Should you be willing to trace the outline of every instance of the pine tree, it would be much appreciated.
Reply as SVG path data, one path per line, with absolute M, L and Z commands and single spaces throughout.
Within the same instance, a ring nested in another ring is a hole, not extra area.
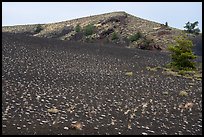
M 167 23 L 166 21 L 165 26 L 168 27 L 168 22 Z
M 187 30 L 184 30 L 189 33 L 196 34 L 196 35 L 199 34 L 200 30 L 199 28 L 195 28 L 197 25 L 198 27 L 198 21 L 197 21 L 193 23 L 188 22 L 187 21 L 186 26 L 183 27 Z
M 176 43 L 175 45 L 171 45 L 167 48 L 171 51 L 172 55 L 171 53 L 172 62 L 170 64 L 172 67 L 180 70 L 184 70 L 195 69 L 195 62 L 193 62 L 193 58 L 194 59 L 197 57 L 193 54 L 192 49 L 193 45 L 192 40 L 191 42 L 188 38 L 187 40 L 187 36 L 179 36 L 175 38 Z

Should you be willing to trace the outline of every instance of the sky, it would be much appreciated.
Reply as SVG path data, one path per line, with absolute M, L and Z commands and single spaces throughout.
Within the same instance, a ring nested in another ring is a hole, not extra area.
M 168 22 L 168 25 L 175 28 L 184 29 L 185 23 L 189 22 L 194 23 L 192 22 L 198 21 L 199 22 L 198 26 L 202 32 L 202 2 L 2 2 L 2 26 L 24 25 L 27 24 L 36 24 L 51 23 L 63 21 L 83 17 L 100 14 L 117 11 L 124 11 L 132 15 L 145 19 L 156 22 L 165 24 L 165 22 Z

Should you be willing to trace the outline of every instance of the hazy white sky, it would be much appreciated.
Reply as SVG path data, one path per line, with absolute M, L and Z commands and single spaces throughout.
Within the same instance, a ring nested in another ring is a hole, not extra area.
M 124 11 L 135 16 L 153 21 L 160 23 L 168 22 L 169 26 L 177 28 L 184 29 L 183 27 L 187 21 L 193 22 L 198 21 L 200 26 L 198 26 L 202 31 L 202 2 L 2 2 L 2 25 L 5 26 L 25 24 L 51 23 L 56 22 L 62 21 L 93 15 L 101 14 L 116 11 Z

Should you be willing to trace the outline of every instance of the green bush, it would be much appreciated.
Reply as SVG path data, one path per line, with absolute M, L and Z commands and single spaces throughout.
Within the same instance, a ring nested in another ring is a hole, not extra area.
M 91 35 L 92 35 L 94 31 L 94 27 L 95 28 L 93 24 L 88 24 L 86 27 L 85 25 L 84 32 L 86 36 Z
M 78 23 L 76 27 L 75 26 L 75 31 L 78 32 L 82 31 L 81 30 L 81 27 Z
M 137 33 L 130 36 L 129 39 L 132 43 L 133 42 L 139 40 L 141 37 L 142 39 L 142 34 L 139 32 L 137 32 Z
M 153 48 L 152 45 L 154 42 L 153 42 L 153 39 L 149 39 L 150 38 L 144 37 L 141 39 L 141 42 L 139 43 L 139 46 L 141 49 L 150 50 Z M 140 41 L 140 40 L 139 41 Z
M 112 37 L 111 39 L 114 40 L 119 38 L 117 33 L 115 32 L 113 32 Z
M 152 43 L 154 41 L 145 37 L 143 41 L 145 46 L 149 46 L 151 42 Z
M 42 26 L 39 24 L 38 24 L 35 30 L 35 33 L 38 33 L 43 30 Z
M 174 46 L 173 44 L 168 46 L 168 50 L 172 51 L 171 52 L 171 54 L 172 62 L 170 63 L 172 67 L 174 67 L 178 69 L 179 70 L 188 70 L 195 69 L 195 62 L 191 61 L 197 57 L 193 54 L 192 49 L 193 45 L 192 41 L 188 40 L 186 36 L 179 36 L 175 38 L 176 43 Z

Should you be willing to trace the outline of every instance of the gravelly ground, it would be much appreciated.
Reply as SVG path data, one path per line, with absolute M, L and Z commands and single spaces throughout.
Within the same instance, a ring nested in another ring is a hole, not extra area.
M 137 135 L 144 134 L 169 134 L 202 135 L 202 81 L 182 78 L 183 77 L 168 76 L 159 71 L 147 71 L 146 66 L 151 67 L 168 63 L 170 60 L 167 54 L 159 52 L 127 49 L 117 47 L 96 45 L 66 42 L 57 40 L 49 39 L 26 37 L 21 35 L 17 35 L 2 33 L 2 117 L 2 134 L 102 134 L 133 134 Z M 76 122 L 82 123 L 81 129 L 72 129 L 71 126 Z M 178 94 L 183 90 L 187 91 L 189 96 L 183 97 Z M 55 108 L 59 112 L 53 113 L 47 111 L 51 108 Z M 134 74 L 126 77 L 125 73 L 130 71 Z

